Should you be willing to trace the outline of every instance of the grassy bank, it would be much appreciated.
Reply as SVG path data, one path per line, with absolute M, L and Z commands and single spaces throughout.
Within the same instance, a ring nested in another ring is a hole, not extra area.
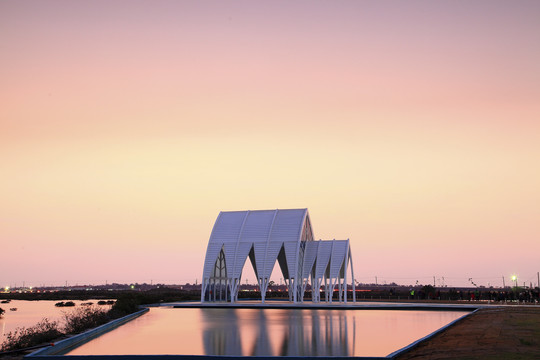
M 411 351 L 397 358 L 401 360 L 405 360 L 470 359 L 540 359 L 540 307 L 511 307 L 505 306 L 482 309 L 423 343 Z
M 21 300 L 37 301 L 38 300 L 80 300 L 84 301 L 92 299 L 100 300 L 101 299 L 117 299 L 123 297 L 131 297 L 139 299 L 144 299 L 145 303 L 158 302 L 180 301 L 191 300 L 196 300 L 200 299 L 200 291 L 190 291 L 163 287 L 158 289 L 153 289 L 145 291 L 131 290 L 93 290 L 89 291 L 85 290 L 67 290 L 44 292 L 0 293 L 0 299 Z
M 63 321 L 62 325 L 57 321 L 50 321 L 46 318 L 44 318 L 34 326 L 18 328 L 14 331 L 7 334 L 5 339 L 0 346 L 0 352 L 11 352 L 25 349 L 52 342 L 62 337 L 77 334 L 106 323 L 110 321 L 130 314 L 139 310 L 139 306 L 155 299 L 155 296 L 146 296 L 143 294 L 135 294 L 120 294 L 112 307 L 108 310 L 102 307 L 94 305 L 82 304 L 64 312 Z

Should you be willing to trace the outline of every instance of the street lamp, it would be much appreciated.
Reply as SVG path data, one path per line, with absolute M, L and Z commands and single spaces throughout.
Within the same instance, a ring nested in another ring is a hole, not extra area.
M 515 282 L 515 289 L 517 292 L 517 277 L 516 275 L 512 275 L 511 278 L 511 280 Z

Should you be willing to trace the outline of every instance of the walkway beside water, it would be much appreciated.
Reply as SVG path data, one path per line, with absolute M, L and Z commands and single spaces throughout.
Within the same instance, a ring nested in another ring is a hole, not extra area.
M 239 301 L 235 303 L 225 302 L 174 302 L 149 305 L 152 306 L 163 306 L 175 308 L 225 308 L 248 309 L 330 309 L 353 310 L 417 310 L 440 311 L 473 311 L 490 305 L 484 304 L 452 304 L 399 302 L 355 302 L 341 303 L 337 302 L 333 303 L 313 303 L 309 302 L 299 303 L 294 303 L 286 301 L 267 301 L 263 303 L 259 301 L 251 300 Z

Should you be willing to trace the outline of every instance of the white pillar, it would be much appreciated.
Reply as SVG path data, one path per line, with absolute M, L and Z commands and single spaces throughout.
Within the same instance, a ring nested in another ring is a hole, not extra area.
M 349 244 L 347 247 L 347 252 L 345 258 L 345 262 L 344 277 L 343 281 L 345 289 L 344 290 L 344 303 L 347 304 L 348 293 L 347 274 L 349 260 L 349 252 L 350 254 L 349 248 Z
M 201 284 L 201 303 L 205 302 L 204 301 L 205 287 L 205 280 L 203 277 L 203 280 Z
M 355 281 L 353 265 L 352 257 L 350 257 L 351 273 L 352 283 L 353 299 L 353 303 L 356 303 L 356 296 L 355 285 Z M 350 254 L 350 249 L 349 251 L 349 256 Z

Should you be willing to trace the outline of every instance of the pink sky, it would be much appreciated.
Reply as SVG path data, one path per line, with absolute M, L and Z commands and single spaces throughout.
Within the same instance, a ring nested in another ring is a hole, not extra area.
M 502 285 L 502 278 L 517 274 L 520 282 L 536 284 L 540 261 L 540 3 L 536 1 L 450 1 L 446 2 L 408 1 L 183 2 L 179 1 L 1 1 L 0 14 L 0 286 L 120 282 L 185 283 L 200 279 L 207 242 L 219 210 L 309 208 L 316 238 L 351 238 L 356 278 L 362 282 L 428 283 L 466 285 L 471 277 L 478 285 Z

